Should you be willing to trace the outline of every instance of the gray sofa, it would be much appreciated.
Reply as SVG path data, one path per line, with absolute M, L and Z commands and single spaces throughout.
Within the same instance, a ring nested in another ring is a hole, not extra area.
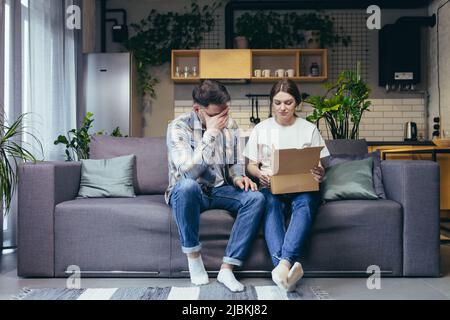
M 80 181 L 81 163 L 51 163 L 28 164 L 20 166 L 18 228 L 18 275 L 24 277 L 68 277 L 67 267 L 77 265 L 85 277 L 187 277 L 187 260 L 181 251 L 178 233 L 169 207 L 165 204 L 163 195 L 168 182 L 167 153 L 164 138 L 121 138 L 95 137 L 91 145 L 91 158 L 98 159 L 133 154 L 137 156 L 135 186 L 138 197 L 130 199 L 76 199 Z M 379 265 L 383 276 L 414 276 L 439 277 L 439 168 L 436 163 L 427 161 L 383 161 L 382 166 L 385 190 L 389 200 L 361 201 L 341 201 L 324 204 L 320 208 L 302 258 L 306 276 L 368 276 L 366 270 L 371 265 Z M 208 271 L 218 271 L 234 219 L 226 211 L 212 210 L 202 214 L 200 227 L 204 261 Z M 272 267 L 261 232 L 244 266 L 238 271 L 246 276 L 268 276 Z M 344 145 L 339 149 L 345 153 L 365 153 L 367 148 L 349 148 Z M 329 149 L 336 154 L 336 145 L 330 143 Z

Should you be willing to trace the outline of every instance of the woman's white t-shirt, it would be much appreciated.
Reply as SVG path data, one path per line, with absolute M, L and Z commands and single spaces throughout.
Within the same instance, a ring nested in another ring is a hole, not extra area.
M 313 124 L 301 118 L 296 118 L 296 120 L 291 126 L 283 126 L 277 123 L 274 118 L 270 118 L 255 126 L 243 153 L 245 157 L 253 161 L 261 163 L 261 171 L 272 172 L 271 163 L 272 145 L 277 149 L 291 149 L 295 148 L 300 149 L 308 147 L 313 147 L 324 146 L 319 157 L 323 158 L 330 155 L 323 139 L 317 127 Z

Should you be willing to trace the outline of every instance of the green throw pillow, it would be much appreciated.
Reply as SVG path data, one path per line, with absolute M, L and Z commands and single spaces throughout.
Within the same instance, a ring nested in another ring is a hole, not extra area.
M 360 199 L 365 199 L 376 200 L 378 197 L 374 190 L 372 174 L 373 164 L 373 157 L 362 160 L 346 162 L 328 168 L 321 184 L 322 198 L 326 201 Z
M 135 193 L 133 183 L 135 159 L 135 155 L 131 155 L 105 160 L 82 160 L 81 179 L 80 187 L 78 196 L 83 198 L 124 197 L 135 197 Z

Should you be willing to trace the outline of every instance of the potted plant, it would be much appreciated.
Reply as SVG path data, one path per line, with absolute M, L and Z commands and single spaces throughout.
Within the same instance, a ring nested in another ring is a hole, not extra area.
M 9 213 L 12 198 L 17 186 L 18 178 L 17 168 L 19 162 L 31 162 L 36 163 L 37 159 L 27 147 L 31 145 L 29 142 L 25 142 L 24 139 L 27 136 L 36 142 L 40 149 L 42 155 L 42 145 L 35 135 L 25 130 L 24 119 L 27 114 L 22 114 L 11 124 L 7 124 L 4 114 L 0 114 L 0 190 L 1 188 L 0 195 L 1 199 L 0 206 L 5 214 L 5 215 Z M 4 216 L 2 213 L 0 221 L 0 240 L 3 248 L 3 220 Z
M 92 127 L 94 121 L 93 117 L 93 113 L 88 112 L 83 120 L 82 125 L 79 129 L 73 129 L 67 132 L 66 136 L 61 135 L 54 141 L 54 145 L 65 145 L 66 149 L 65 150 L 66 161 L 79 161 L 85 159 L 89 159 L 90 153 L 90 145 L 92 134 L 89 132 Z M 117 127 L 112 131 L 111 136 L 114 137 L 124 137 L 119 127 Z M 97 135 L 106 135 L 107 133 L 103 130 L 94 134 Z
M 305 101 L 313 106 L 314 110 L 312 114 L 306 118 L 308 121 L 316 123 L 322 119 L 325 119 L 328 128 L 332 134 L 333 139 L 359 139 L 359 126 L 363 115 L 365 111 L 370 111 L 371 102 L 367 100 L 370 93 L 370 89 L 366 83 L 362 81 L 359 72 L 347 71 L 343 71 L 339 76 L 338 80 L 334 83 L 325 85 L 328 90 L 324 96 L 311 96 Z
M 340 42 L 346 47 L 351 41 L 350 36 L 344 35 L 342 27 L 339 34 L 336 32 L 334 22 L 330 16 L 315 12 L 300 14 L 293 12 L 281 14 L 277 12 L 261 10 L 253 13 L 248 12 L 244 13 L 236 19 L 236 35 L 247 38 L 249 43 L 250 48 L 259 49 L 278 49 L 294 47 L 298 47 L 301 43 L 305 42 L 308 48 L 313 48 L 330 47 Z
M 340 27 L 339 34 L 335 29 L 334 18 L 320 12 L 311 12 L 293 17 L 292 25 L 297 29 L 303 30 L 306 46 L 308 48 L 320 48 L 331 47 L 341 41 L 344 46 L 348 46 L 351 41 L 351 37 L 344 34 L 342 26 Z

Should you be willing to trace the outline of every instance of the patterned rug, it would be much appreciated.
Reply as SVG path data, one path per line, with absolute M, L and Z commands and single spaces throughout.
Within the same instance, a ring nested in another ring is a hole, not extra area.
M 246 286 L 245 291 L 238 293 L 234 293 L 230 291 L 222 285 L 217 283 L 214 283 L 206 286 L 196 287 L 177 287 L 155 288 L 107 288 L 85 289 L 33 289 L 25 288 L 18 295 L 13 297 L 13 299 L 22 300 L 316 300 L 331 299 L 328 293 L 323 291 L 317 286 L 313 286 L 299 285 L 295 292 L 287 293 L 276 286 Z

